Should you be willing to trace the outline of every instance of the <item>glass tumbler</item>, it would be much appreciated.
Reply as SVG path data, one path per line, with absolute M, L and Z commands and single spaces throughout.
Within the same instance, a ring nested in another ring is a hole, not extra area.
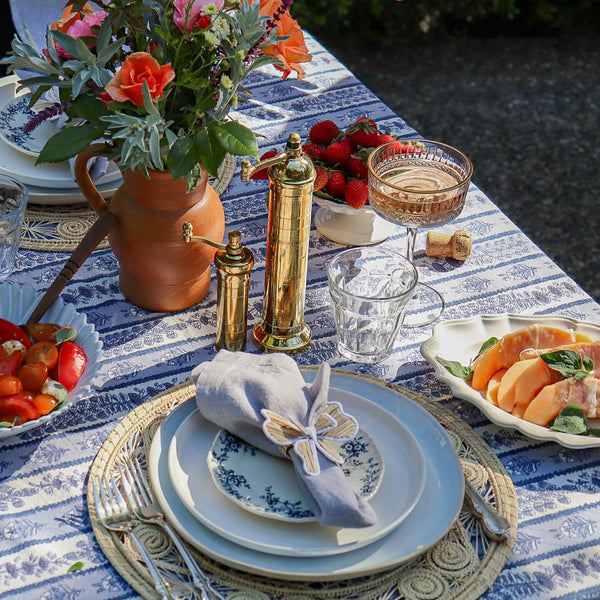
M 392 351 L 397 332 L 403 321 L 404 311 L 417 283 L 417 273 L 412 263 L 399 253 L 386 249 L 369 246 L 349 249 L 340 253 L 328 263 L 327 272 L 338 341 L 338 350 L 342 356 L 359 363 L 376 363 L 385 360 Z
M 28 191 L 22 184 L 7 176 L 0 175 L 0 282 L 5 280 L 13 272 L 16 253 L 20 243 L 25 210 L 28 198 Z

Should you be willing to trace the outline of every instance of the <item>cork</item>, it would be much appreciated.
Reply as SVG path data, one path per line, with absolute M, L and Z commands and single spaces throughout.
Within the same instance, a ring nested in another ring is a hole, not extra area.
M 472 242 L 470 235 L 465 230 L 460 230 L 451 235 L 433 231 L 429 231 L 427 235 L 426 251 L 426 255 L 432 257 L 437 257 L 452 258 L 456 260 L 463 261 L 467 259 L 471 252 Z

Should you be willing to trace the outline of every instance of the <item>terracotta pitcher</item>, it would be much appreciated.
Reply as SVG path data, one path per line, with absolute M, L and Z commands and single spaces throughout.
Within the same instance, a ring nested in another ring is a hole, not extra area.
M 169 171 L 151 171 L 149 180 L 140 170 L 123 170 L 123 181 L 109 204 L 97 190 L 88 173 L 87 162 L 93 155 L 90 149 L 79 155 L 75 163 L 75 179 L 91 207 L 100 215 L 108 209 L 117 216 L 116 223 L 108 233 L 109 243 L 120 264 L 119 279 L 120 289 L 127 300 L 142 308 L 154 311 L 179 311 L 197 304 L 209 291 L 211 274 L 210 268 L 216 249 L 204 244 L 186 244 L 182 237 L 183 222 L 192 222 L 194 232 L 218 242 L 222 242 L 225 226 L 224 211 L 218 195 L 208 183 L 208 176 L 205 170 L 196 188 L 187 193 L 187 185 L 183 179 L 174 180 Z

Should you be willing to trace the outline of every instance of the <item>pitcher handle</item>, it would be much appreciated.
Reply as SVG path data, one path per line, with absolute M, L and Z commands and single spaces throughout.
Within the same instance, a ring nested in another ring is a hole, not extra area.
M 105 147 L 103 143 L 93 144 L 87 149 L 78 155 L 75 161 L 74 168 L 75 179 L 87 201 L 95 212 L 100 215 L 108 209 L 108 204 L 104 198 L 97 189 L 90 176 L 87 166 L 89 159 L 100 154 L 96 151 Z

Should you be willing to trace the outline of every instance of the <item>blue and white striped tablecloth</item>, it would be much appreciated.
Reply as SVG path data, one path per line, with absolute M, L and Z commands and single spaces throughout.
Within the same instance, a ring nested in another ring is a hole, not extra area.
M 7 600 L 55 599 L 109 600 L 139 597 L 118 575 L 97 546 L 85 508 L 84 488 L 89 467 L 99 447 L 121 417 L 145 400 L 188 379 L 193 366 L 214 356 L 216 284 L 197 307 L 169 315 L 146 312 L 126 302 L 118 289 L 118 263 L 110 250 L 94 252 L 62 294 L 65 301 L 75 304 L 95 326 L 104 344 L 104 360 L 95 394 L 44 427 L 0 442 L 0 597 Z M 553 443 L 542 443 L 492 425 L 475 407 L 448 398 L 449 389 L 435 380 L 418 347 L 431 334 L 431 326 L 403 331 L 392 357 L 381 364 L 369 367 L 346 362 L 337 355 L 324 266 L 342 247 L 312 231 L 306 299 L 306 318 L 315 338 L 309 349 L 296 357 L 300 364 L 317 364 L 327 360 L 332 366 L 375 375 L 442 401 L 474 427 L 498 455 L 514 481 L 519 501 L 519 530 L 511 558 L 484 600 L 513 599 L 600 598 L 600 449 L 570 450 Z M 418 234 L 416 259 L 421 278 L 443 292 L 448 305 L 442 319 L 494 313 L 559 314 L 592 321 L 600 320 L 600 306 L 534 244 L 474 185 L 462 214 L 445 230 L 468 229 L 474 241 L 472 254 L 465 264 L 424 257 L 425 232 Z M 373 118 L 385 129 L 407 136 L 415 131 L 368 90 L 327 51 L 309 37 L 313 61 L 307 65 L 305 81 L 283 80 L 273 71 L 257 72 L 250 82 L 255 97 L 240 108 L 238 118 L 262 135 L 261 149 L 282 148 L 289 133 L 295 131 L 305 138 L 313 122 L 326 117 L 346 126 L 363 114 Z M 260 317 L 264 286 L 267 181 L 240 182 L 238 173 L 222 197 L 228 229 L 237 228 L 257 259 L 252 273 L 249 322 L 252 326 Z M 24 251 L 18 253 L 16 269 L 10 280 L 44 290 L 63 266 L 67 254 Z M 404 249 L 406 235 L 401 230 L 382 244 Z M 68 567 L 77 561 L 85 562 L 82 571 L 67 574 Z

